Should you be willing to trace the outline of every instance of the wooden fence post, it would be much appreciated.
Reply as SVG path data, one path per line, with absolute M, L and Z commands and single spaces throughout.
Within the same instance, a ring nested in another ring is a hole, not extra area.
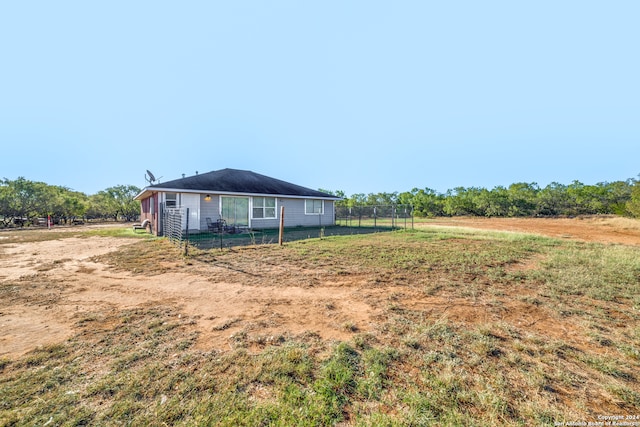
M 281 206 L 280 213 L 280 220 L 279 235 L 279 239 L 278 241 L 280 246 L 284 245 L 283 244 L 283 240 L 284 222 L 284 206 Z

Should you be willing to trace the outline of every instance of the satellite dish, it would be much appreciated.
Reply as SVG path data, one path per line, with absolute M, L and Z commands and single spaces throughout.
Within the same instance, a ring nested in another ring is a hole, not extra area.
M 159 178 L 157 179 L 156 178 L 152 172 L 148 170 L 146 170 L 145 180 L 151 185 L 152 185 L 157 181 L 159 180 Z

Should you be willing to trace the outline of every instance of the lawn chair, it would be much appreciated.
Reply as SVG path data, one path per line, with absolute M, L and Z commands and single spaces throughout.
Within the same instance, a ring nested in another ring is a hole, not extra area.
M 138 230 L 146 230 L 148 226 L 149 230 L 150 233 L 151 231 L 151 223 L 149 219 L 145 219 L 141 224 L 134 224 L 133 226 L 133 230 L 135 234 L 137 231 Z
M 221 233 L 226 230 L 225 229 L 225 220 L 223 219 L 218 219 L 217 221 L 213 222 L 208 216 L 206 219 L 207 227 L 210 232 L 217 233 Z

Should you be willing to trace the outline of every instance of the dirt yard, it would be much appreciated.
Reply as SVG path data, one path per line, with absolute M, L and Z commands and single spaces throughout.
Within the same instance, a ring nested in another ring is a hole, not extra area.
M 579 240 L 583 241 L 632 245 L 640 245 L 640 223 L 635 220 L 619 217 L 599 216 L 581 218 L 477 218 L 473 217 L 451 218 L 440 218 L 430 221 L 428 225 L 450 226 L 531 233 L 558 238 Z
M 264 336 L 278 337 L 282 334 L 299 334 L 311 331 L 324 339 L 347 339 L 352 335 L 349 325 L 364 331 L 378 313 L 376 302 L 387 290 L 384 286 L 373 289 L 366 287 L 366 279 L 353 275 L 348 276 L 349 283 L 327 282 L 320 271 L 311 271 L 303 266 L 282 266 L 277 263 L 261 262 L 259 273 L 252 267 L 240 270 L 238 266 L 220 264 L 206 270 L 163 266 L 164 273 L 151 276 L 116 270 L 98 261 L 94 258 L 136 243 L 135 239 L 100 237 L 72 237 L 39 242 L 3 244 L 0 233 L 0 286 L 14 285 L 21 288 L 0 303 L 0 357 L 17 357 L 39 346 L 60 342 L 78 333 L 83 319 L 123 309 L 159 305 L 173 305 L 191 319 L 194 327 L 200 332 L 198 348 L 228 350 L 230 336 L 239 331 L 258 330 Z M 640 246 L 640 227 L 637 221 L 606 217 L 577 219 L 500 219 L 468 218 L 434 219 L 416 226 L 423 227 L 451 226 L 535 233 L 559 238 Z M 466 308 L 451 315 L 464 321 L 470 310 Z M 264 280 L 265 276 L 278 277 L 278 280 Z M 537 322 L 538 327 L 547 328 L 545 322 Z M 538 317 L 545 313 L 532 313 L 531 317 Z M 428 308 L 437 308 L 436 300 Z M 415 301 L 415 307 L 425 302 Z M 271 271 L 264 271 L 268 264 Z

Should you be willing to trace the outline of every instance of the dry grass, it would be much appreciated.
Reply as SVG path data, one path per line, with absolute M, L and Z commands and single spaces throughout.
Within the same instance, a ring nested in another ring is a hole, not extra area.
M 85 227 L 55 227 L 50 230 L 33 228 L 17 229 L 0 229 L 0 245 L 48 241 L 76 237 L 100 236 L 107 237 L 127 237 L 145 239 L 151 238 L 150 234 L 134 233 L 131 227 L 125 224 L 114 223 L 107 225 L 100 225 Z
M 597 220 L 607 226 L 609 226 L 615 229 L 624 230 L 640 230 L 640 220 L 630 218 L 618 216 L 607 216 Z
M 252 286 L 318 286 L 319 281 L 349 283 L 345 278 L 358 278 L 366 304 L 381 310 L 365 329 L 348 319 L 340 324 L 353 338 L 341 342 L 325 341 L 315 334 L 264 336 L 251 328 L 232 335 L 229 351 L 196 351 L 198 333 L 189 314 L 169 306 L 89 313 L 77 320 L 78 334 L 67 342 L 39 349 L 19 358 L 0 362 L 0 424 L 5 425 L 234 425 L 475 425 L 552 425 L 563 422 L 597 421 L 598 415 L 637 414 L 640 402 L 640 251 L 633 247 L 578 243 L 517 234 L 445 229 L 308 240 L 281 247 L 262 246 L 223 251 L 193 251 L 188 259 L 162 240 L 141 241 L 98 259 L 116 268 L 139 274 L 159 274 L 166 270 L 188 269 L 204 276 L 224 267 L 227 281 L 252 280 Z M 30 298 L 5 285 L 0 291 L 0 298 Z M 336 306 L 327 302 L 317 309 L 332 312 Z M 228 328 L 233 319 L 218 327 Z

